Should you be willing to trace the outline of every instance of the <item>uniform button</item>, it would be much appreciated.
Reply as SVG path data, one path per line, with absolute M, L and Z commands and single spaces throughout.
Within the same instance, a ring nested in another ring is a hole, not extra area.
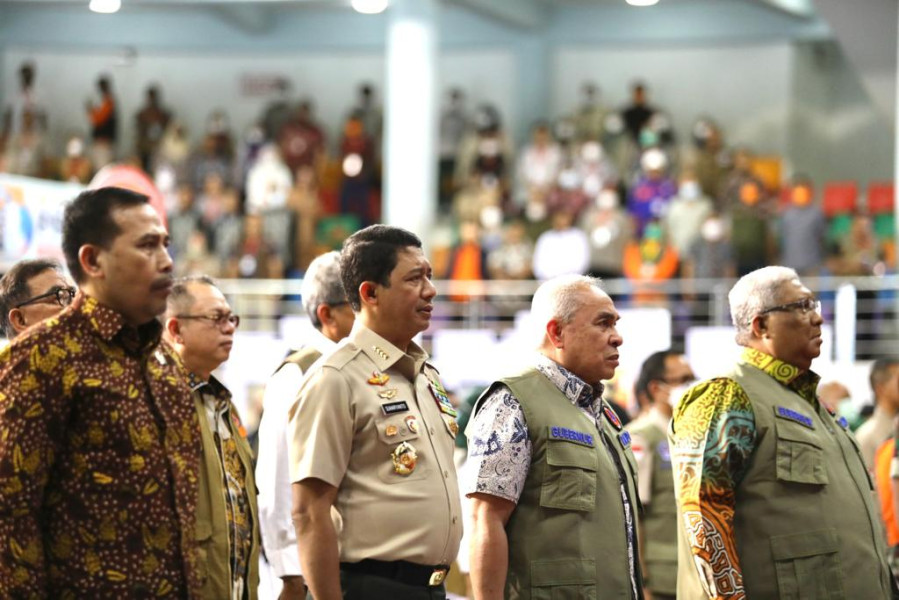
M 448 478 L 449 474 L 447 470 L 444 470 L 443 473 L 445 478 Z
M 456 524 L 458 519 L 454 516 L 452 519 L 452 523 L 455 524 Z
M 432 427 L 430 427 L 429 430 L 430 434 L 435 434 L 435 429 Z

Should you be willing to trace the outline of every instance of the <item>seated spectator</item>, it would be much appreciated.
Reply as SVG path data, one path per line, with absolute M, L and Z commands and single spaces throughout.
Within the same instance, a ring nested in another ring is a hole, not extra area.
M 283 126 L 277 139 L 281 157 L 291 173 L 295 173 L 300 167 L 305 166 L 315 167 L 325 151 L 325 135 L 321 127 L 315 120 L 313 114 L 313 104 L 311 100 L 306 99 L 296 107 L 292 116 Z
M 694 128 L 694 135 L 695 153 L 692 159 L 696 175 L 704 195 L 710 198 L 718 206 L 718 200 L 720 192 L 731 166 L 731 158 L 725 148 L 721 130 L 717 124 L 710 120 L 705 119 L 699 121 Z
M 191 158 L 191 152 L 190 143 L 184 125 L 175 119 L 171 119 L 163 134 L 159 144 L 156 156 L 156 163 L 153 167 L 156 171 L 162 164 L 175 171 L 177 182 L 188 181 L 197 189 L 195 182 L 190 176 L 189 162 Z
M 584 193 L 578 170 L 571 164 L 560 170 L 556 183 L 550 191 L 546 199 L 546 210 L 551 214 L 561 210 L 570 213 L 576 220 L 589 203 L 589 197 Z
M 465 282 L 463 289 L 470 289 L 470 282 L 479 282 L 490 278 L 487 268 L 487 256 L 480 240 L 480 228 L 476 222 L 462 222 L 459 227 L 459 240 L 451 249 L 445 279 L 450 280 L 451 300 L 455 302 L 463 302 L 471 298 L 469 294 L 455 292 L 461 286 L 455 286 L 453 282 Z
M 220 143 L 214 135 L 208 133 L 203 139 L 200 148 L 191 154 L 188 164 L 188 181 L 198 190 L 203 189 L 209 175 L 216 175 L 224 186 L 230 185 L 230 179 L 232 172 L 232 164 L 230 158 L 218 150 Z
M 758 181 L 749 178 L 740 185 L 737 204 L 731 206 L 731 238 L 738 277 L 770 264 L 775 256 L 775 240 L 772 207 L 764 189 Z
M 168 228 L 170 239 L 169 251 L 177 268 L 178 264 L 187 248 L 189 238 L 193 232 L 202 229 L 200 215 L 195 204 L 195 196 L 191 184 L 183 183 L 177 188 L 177 209 L 168 214 Z
M 635 226 L 635 235 L 642 236 L 644 227 L 652 220 L 658 220 L 664 217 L 670 202 L 677 192 L 677 184 L 667 174 L 668 160 L 665 154 L 657 148 L 651 148 L 643 152 L 640 161 L 641 172 L 630 192 L 627 210 L 634 220 Z
M 581 88 L 581 103 L 573 119 L 575 125 L 577 139 L 582 142 L 599 142 L 604 132 L 604 125 L 605 119 L 608 114 L 608 108 L 600 102 L 600 89 L 592 82 L 585 82 Z
M 715 198 L 716 208 L 723 213 L 728 213 L 743 202 L 743 198 L 750 195 L 756 195 L 758 204 L 767 205 L 767 192 L 761 179 L 752 171 L 753 153 L 749 148 L 743 146 L 735 149 L 733 156 L 733 167 L 724 178 Z
M 665 230 L 669 240 L 680 256 L 686 256 L 690 248 L 699 237 L 702 224 L 713 210 L 713 202 L 703 194 L 701 187 L 694 171 L 690 169 L 684 169 L 681 174 L 677 197 L 673 197 L 664 221 Z
M 237 254 L 239 246 L 244 235 L 244 217 L 240 214 L 238 194 L 233 188 L 228 188 L 223 191 L 221 198 L 222 211 L 220 216 L 214 223 L 211 229 L 207 230 L 207 235 L 213 249 L 214 254 L 223 264 L 221 268 L 225 268 L 226 261 Z
M 589 271 L 590 276 L 604 278 L 620 278 L 623 273 L 624 248 L 631 239 L 633 227 L 631 220 L 620 205 L 618 193 L 613 189 L 604 189 L 598 195 L 592 205 L 587 208 L 580 218 L 579 226 L 588 236 L 590 252 Z
M 185 247 L 174 263 L 174 272 L 176 277 L 189 277 L 205 275 L 212 277 L 218 277 L 222 270 L 222 261 L 209 251 L 208 237 L 202 229 L 195 229 L 188 234 Z
M 709 279 L 734 278 L 736 274 L 736 268 L 733 257 L 733 251 L 730 239 L 729 225 L 718 212 L 713 212 L 706 217 L 700 228 L 700 234 L 690 247 L 684 261 L 682 274 L 685 284 L 694 279 Z
M 500 245 L 489 252 L 487 258 L 488 272 L 491 279 L 500 280 L 523 280 L 532 278 L 532 265 L 534 249 L 534 243 L 527 237 L 524 223 L 519 220 L 512 220 L 505 226 L 503 239 Z
M 312 166 L 301 166 L 296 172 L 293 185 L 287 199 L 287 207 L 293 212 L 296 224 L 292 264 L 294 269 L 305 271 L 311 261 L 319 254 L 316 242 L 316 231 L 319 220 L 324 214 L 316 173 Z
M 582 190 L 589 202 L 595 200 L 603 189 L 615 187 L 618 182 L 618 176 L 616 168 L 607 155 L 603 147 L 599 142 L 590 140 L 582 145 L 578 156 L 577 167 Z
M 84 141 L 82 137 L 78 136 L 71 136 L 67 142 L 65 156 L 61 159 L 59 167 L 60 180 L 85 184 L 89 182 L 93 174 L 93 167 L 89 159 L 85 154 Z
M 779 222 L 779 235 L 781 255 L 780 264 L 794 269 L 802 276 L 816 276 L 823 265 L 827 226 L 824 214 L 814 202 L 814 195 L 811 181 L 801 176 L 796 178 L 790 191 L 790 204 L 782 213 Z
M 534 251 L 533 260 L 533 273 L 538 280 L 545 281 L 558 275 L 571 274 L 585 274 L 589 266 L 589 244 L 586 234 L 581 230 L 573 226 L 574 219 L 571 213 L 561 210 L 552 215 L 552 229 L 541 234 L 537 240 Z
M 562 161 L 562 153 L 560 147 L 553 140 L 549 124 L 545 122 L 539 122 L 533 127 L 531 143 L 522 149 L 516 168 L 516 179 L 515 202 L 520 207 L 526 207 L 532 205 L 545 206 L 549 194 L 556 182 Z
M 246 215 L 244 221 L 243 236 L 227 264 L 226 271 L 227 276 L 233 278 L 283 278 L 285 272 L 276 251 L 266 240 L 264 236 L 262 218 L 258 215 Z
M 677 273 L 678 257 L 677 250 L 666 241 L 661 225 L 656 221 L 651 221 L 646 226 L 641 238 L 629 242 L 625 247 L 623 266 L 624 274 L 634 285 L 634 302 L 642 303 L 665 304 L 669 294 L 657 284 L 671 280 Z
M 284 208 L 293 183 L 290 170 L 284 163 L 276 146 L 272 144 L 264 147 L 260 150 L 258 157 L 248 173 L 246 185 L 246 213 L 251 214 L 260 214 L 265 210 Z
M 200 216 L 201 224 L 209 233 L 213 232 L 224 213 L 225 197 L 230 191 L 220 173 L 213 171 L 205 175 L 201 191 L 196 200 L 195 209 Z M 210 236 L 214 241 L 214 233 Z

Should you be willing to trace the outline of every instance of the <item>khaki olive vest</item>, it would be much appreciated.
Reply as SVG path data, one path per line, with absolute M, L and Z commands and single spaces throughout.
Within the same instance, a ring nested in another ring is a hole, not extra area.
M 646 585 L 651 591 L 662 594 L 676 595 L 677 585 L 677 513 L 672 466 L 666 432 L 650 419 L 638 419 L 627 426 L 628 431 L 634 434 L 639 434 L 649 446 L 644 450 L 652 456 L 651 486 L 651 496 L 649 504 L 645 504 L 640 524 L 643 535 L 642 546 L 646 570 Z
M 620 488 L 618 468 L 606 448 L 594 421 L 584 414 L 542 374 L 534 368 L 523 374 L 502 380 L 520 402 L 525 417 L 532 448 L 531 465 L 519 501 L 506 526 L 509 550 L 509 566 L 504 595 L 509 599 L 579 599 L 583 598 L 632 599 L 624 509 Z M 635 487 L 636 465 L 629 447 L 629 436 L 616 431 L 602 419 L 604 436 L 608 439 L 624 469 L 632 511 L 637 512 L 639 504 Z
M 873 487 L 854 438 L 821 405 L 815 406 L 756 367 L 741 362 L 727 377 L 737 382 L 746 392 L 752 404 L 756 430 L 756 447 L 744 478 L 737 486 L 734 530 L 745 590 L 749 598 L 874 600 L 892 597 L 892 580 L 885 556 L 884 534 L 874 502 Z M 688 548 L 682 542 L 681 564 L 692 564 L 692 558 L 683 554 Z
M 291 363 L 299 366 L 304 375 L 315 361 L 322 356 L 321 352 L 310 346 L 306 346 L 288 355 L 276 370 L 277 373 L 284 365 Z

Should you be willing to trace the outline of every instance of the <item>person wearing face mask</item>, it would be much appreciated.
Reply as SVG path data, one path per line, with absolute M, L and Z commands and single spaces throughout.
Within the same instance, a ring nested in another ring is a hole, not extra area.
M 696 175 L 693 170 L 684 169 L 681 176 L 677 195 L 672 201 L 664 218 L 664 224 L 671 244 L 677 250 L 679 255 L 686 256 L 691 246 L 700 236 L 702 225 L 713 209 L 712 201 L 703 193 Z
M 744 348 L 738 361 L 729 371 L 693 386 L 680 398 L 668 432 L 678 513 L 678 599 L 792 598 L 886 599 L 899 597 L 899 592 L 886 559 L 886 545 L 871 481 L 847 420 L 827 410 L 815 395 L 821 377 L 810 368 L 821 352 L 823 320 L 818 300 L 793 269 L 772 265 L 742 276 L 728 294 L 736 342 Z
M 674 406 L 686 389 L 696 378 L 684 355 L 671 350 L 655 352 L 644 361 L 635 384 L 635 395 L 642 409 L 641 415 L 624 428 L 631 433 L 632 446 L 638 469 L 638 489 L 644 511 L 640 529 L 640 558 L 643 571 L 646 596 L 656 600 L 673 600 L 676 594 L 677 572 L 677 520 L 670 452 L 666 434 Z
M 708 304 L 709 294 L 701 292 L 694 284 L 697 279 L 733 278 L 736 270 L 733 259 L 733 251 L 729 238 L 728 225 L 719 213 L 711 212 L 700 227 L 700 235 L 691 246 L 684 260 L 681 273 L 685 296 L 694 301 L 697 312 L 694 316 L 700 323 L 707 322 L 712 311 Z
M 781 215 L 779 225 L 779 244 L 781 251 L 781 263 L 794 269 L 801 275 L 808 276 L 817 275 L 824 261 L 824 256 L 827 227 L 825 216 L 819 207 L 815 205 L 811 180 L 803 176 L 798 176 L 794 181 L 790 194 L 790 205 Z
M 618 192 L 614 189 L 607 188 L 600 191 L 596 198 L 580 217 L 579 226 L 588 236 L 590 260 L 589 275 L 603 279 L 620 278 L 623 273 L 622 267 L 625 247 L 632 237 L 633 225 L 625 211 L 620 205 Z

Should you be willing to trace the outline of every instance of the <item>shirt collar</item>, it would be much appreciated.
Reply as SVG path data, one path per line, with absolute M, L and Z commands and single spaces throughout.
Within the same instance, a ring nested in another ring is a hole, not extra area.
M 602 382 L 591 386 L 562 366 L 544 355 L 538 354 L 536 368 L 545 376 L 576 406 L 587 408 L 595 408 L 600 401 L 604 390 Z
M 406 353 L 372 330 L 360 324 L 357 319 L 349 338 L 376 366 L 377 370 L 382 372 L 394 366 L 406 375 L 411 381 L 429 357 L 427 353 L 414 342 L 410 342 Z
M 106 342 L 115 339 L 127 350 L 139 354 L 145 354 L 157 346 L 161 338 L 163 327 L 155 318 L 137 327 L 127 324 L 123 315 L 92 297 L 79 290 L 72 304 L 72 310 L 83 316 L 97 335 Z
M 821 377 L 811 370 L 803 371 L 795 366 L 780 360 L 764 352 L 751 348 L 744 348 L 741 358 L 741 362 L 748 364 L 759 369 L 783 385 L 795 391 L 805 399 L 811 401 L 816 399 L 816 391 Z

